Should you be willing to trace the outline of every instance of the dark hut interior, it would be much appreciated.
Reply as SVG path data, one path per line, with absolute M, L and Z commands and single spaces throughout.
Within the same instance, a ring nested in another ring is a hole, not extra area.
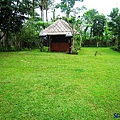
M 40 37 L 46 36 L 49 49 L 51 52 L 66 52 L 70 53 L 71 52 L 72 44 L 72 39 L 71 39 L 73 36 L 73 30 L 67 22 L 61 19 L 59 19 L 56 21 L 47 28 L 41 31 L 39 35 L 40 35 Z
M 65 35 L 55 35 L 53 36 L 52 34 L 50 44 L 50 51 L 55 52 L 64 52 L 68 51 L 68 53 L 71 49 L 70 50 L 71 44 L 71 38 L 69 37 L 65 37 Z

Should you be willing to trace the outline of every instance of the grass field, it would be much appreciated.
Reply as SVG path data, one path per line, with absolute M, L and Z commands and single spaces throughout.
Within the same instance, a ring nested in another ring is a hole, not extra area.
M 108 48 L 82 48 L 78 55 L 73 55 L 62 53 L 39 52 L 39 50 L 18 52 L 5 52 L 0 53 L 0 120 L 114 120 L 114 113 L 120 114 L 120 53 L 113 51 Z M 94 56 L 96 50 L 98 50 L 97 56 Z

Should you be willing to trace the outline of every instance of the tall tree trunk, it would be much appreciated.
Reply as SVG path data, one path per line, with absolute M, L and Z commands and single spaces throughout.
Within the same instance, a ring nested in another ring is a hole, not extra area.
M 99 39 L 98 36 L 96 42 L 97 40 L 97 49 L 99 46 Z
M 48 11 L 46 7 L 46 21 L 48 21 L 48 13 L 47 15 Z
M 90 41 L 92 37 L 92 27 L 90 30 L 90 39 L 89 37 Z
M 55 9 L 54 7 L 53 14 L 53 22 L 55 19 Z
M 82 46 L 82 36 L 80 32 L 80 50 Z
M 66 12 L 66 18 L 69 18 L 69 13 Z
M 42 5 L 39 5 L 39 6 L 41 13 L 41 18 L 44 22 L 44 10 Z
M 118 37 L 118 48 L 120 51 L 120 34 Z
M 0 36 L 0 40 L 5 36 L 6 32 L 2 33 L 1 31 Z
M 86 33 L 88 29 L 88 26 L 87 26 L 84 31 L 84 36 L 86 41 Z
M 35 0 L 33 0 L 33 4 L 32 13 L 33 21 L 35 17 Z
M 99 46 L 99 42 L 97 40 L 97 49 Z
M 5 42 L 5 46 L 8 52 L 9 51 L 10 51 L 9 38 L 9 31 L 7 31 L 6 34 Z
M 44 10 L 42 8 L 42 19 L 44 22 Z
M 45 10 L 41 9 L 41 18 L 44 22 L 44 11 Z

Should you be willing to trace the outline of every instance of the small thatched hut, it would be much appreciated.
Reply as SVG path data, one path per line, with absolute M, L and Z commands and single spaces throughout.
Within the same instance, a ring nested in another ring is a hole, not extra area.
M 59 19 L 56 21 L 51 25 L 47 28 L 41 31 L 39 34 L 40 37 L 47 36 L 47 40 L 49 48 L 50 51 L 57 52 L 69 52 L 69 53 L 71 52 L 72 42 L 71 38 L 73 37 L 73 30 L 68 23 L 61 19 Z

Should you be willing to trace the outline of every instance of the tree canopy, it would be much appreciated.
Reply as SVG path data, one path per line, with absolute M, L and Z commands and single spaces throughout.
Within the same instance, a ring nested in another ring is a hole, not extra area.
M 56 6 L 57 8 L 61 8 L 61 12 L 65 12 L 67 18 L 68 16 L 69 18 L 70 12 L 71 12 L 73 7 L 74 7 L 76 1 L 78 1 L 82 2 L 84 0 L 61 0 L 61 3 Z
M 27 18 L 27 15 L 29 15 L 31 11 L 31 4 L 30 0 L 20 0 L 22 1 L 18 0 L 4 0 L 0 1 L 0 29 L 3 34 L 0 37 L 1 40 L 5 35 L 6 39 L 5 37 L 4 47 L 5 45 L 6 49 L 10 49 L 9 41 L 10 35 L 10 33 L 15 34 L 21 29 L 24 22 Z
M 80 41 L 79 46 L 85 45 L 85 41 L 89 41 L 90 45 L 93 41 L 98 43 L 102 38 L 101 42 L 105 42 L 110 46 L 113 41 L 116 43 L 111 45 L 116 45 L 116 49 L 120 50 L 120 15 L 119 8 L 113 8 L 113 9 L 108 16 L 101 14 L 95 9 L 87 10 L 87 7 L 85 10 L 85 7 L 81 7 L 75 8 L 76 1 L 81 2 L 83 2 L 83 0 L 61 0 L 60 4 L 55 5 L 55 0 L 1 0 L 0 3 L 0 47 L 4 45 L 7 49 L 11 46 L 17 45 L 23 42 L 28 42 L 32 43 L 32 42 L 36 41 L 39 31 L 40 31 L 49 25 L 51 25 L 47 22 L 46 23 L 44 17 L 46 17 L 46 22 L 47 20 L 48 22 L 49 15 L 49 14 L 48 10 L 51 9 L 52 10 L 50 14 L 53 12 L 53 19 L 51 19 L 51 21 L 55 21 L 59 17 L 54 15 L 57 8 L 61 8 L 61 12 L 65 13 L 64 17 L 61 18 L 65 20 L 71 25 L 72 29 L 76 29 L 79 34 L 74 37 L 77 42 Z M 41 12 L 41 15 L 37 15 L 36 10 L 36 8 L 39 8 Z M 83 15 L 80 14 L 84 11 Z M 74 12 L 74 15 L 70 14 Z
M 120 16 L 119 9 L 117 8 L 113 8 L 113 9 L 110 14 L 109 16 L 110 18 L 110 22 L 109 20 L 108 24 L 110 28 L 110 31 L 112 31 L 114 36 L 116 37 L 118 43 L 117 44 L 119 52 L 120 50 Z
M 29 12 L 31 8 L 31 2 L 29 0 L 23 1 L 25 0 L 18 1 L 20 0 L 4 0 L 0 1 L 0 30 L 4 33 L 3 35 L 7 34 L 9 32 L 15 33 L 18 32 L 21 28 L 24 21 L 27 17 L 26 16 L 31 12 Z M 1 38 L 3 37 L 2 35 Z

